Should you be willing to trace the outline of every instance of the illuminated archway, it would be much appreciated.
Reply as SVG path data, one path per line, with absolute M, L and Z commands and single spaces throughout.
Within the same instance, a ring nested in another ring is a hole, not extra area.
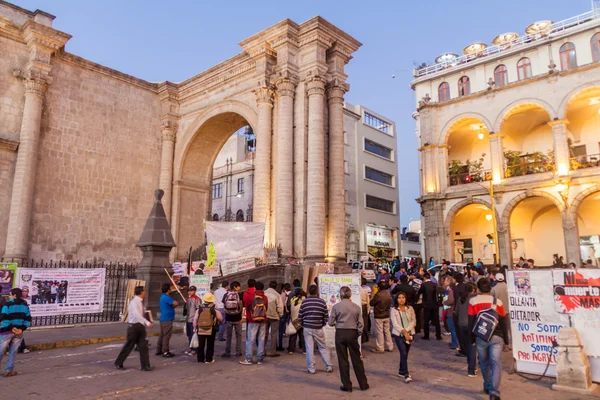
M 457 120 L 449 127 L 446 137 L 448 148 L 448 168 L 449 182 L 450 186 L 474 182 L 479 182 L 491 179 L 491 166 L 488 136 L 488 127 L 482 120 L 471 116 L 466 116 Z
M 479 258 L 485 264 L 492 264 L 494 261 L 495 246 L 494 242 L 497 238 L 494 229 L 492 217 L 492 212 L 489 206 L 479 203 L 471 203 L 458 208 L 456 212 L 451 211 L 450 221 L 448 233 L 451 239 L 450 248 L 450 259 L 455 262 L 471 262 L 476 263 Z
M 593 167 L 600 167 L 600 150 L 598 144 L 598 133 L 600 129 L 600 84 L 580 90 L 577 94 L 570 97 L 566 107 L 565 116 L 569 123 L 568 127 L 570 134 L 570 146 L 571 170 L 575 170 Z
M 600 266 L 600 189 L 595 188 L 599 190 L 588 195 L 579 202 L 576 210 L 577 216 L 577 223 L 580 249 L 581 259 L 585 264 L 592 265 L 596 267 Z

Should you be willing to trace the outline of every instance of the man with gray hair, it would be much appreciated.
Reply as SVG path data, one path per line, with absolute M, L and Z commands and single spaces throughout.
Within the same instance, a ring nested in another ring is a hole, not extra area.
M 359 342 L 363 329 L 362 309 L 351 301 L 352 291 L 348 286 L 343 286 L 340 290 L 341 301 L 333 306 L 329 318 L 328 325 L 336 327 L 335 338 L 335 344 L 342 384 L 340 390 L 347 392 L 352 392 L 352 383 L 350 379 L 350 370 L 348 356 L 349 352 L 351 358 L 355 374 L 361 390 L 367 390 L 369 387 L 363 363 L 361 359 Z

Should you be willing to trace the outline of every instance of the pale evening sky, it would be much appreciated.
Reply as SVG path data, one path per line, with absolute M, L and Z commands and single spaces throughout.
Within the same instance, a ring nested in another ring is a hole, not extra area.
M 286 18 L 300 23 L 318 14 L 364 43 L 347 66 L 351 90 L 346 96 L 347 102 L 363 105 L 395 121 L 397 125 L 401 225 L 406 226 L 411 219 L 419 219 L 419 207 L 415 200 L 419 195 L 417 153 L 414 120 L 410 117 L 415 108 L 414 92 L 409 88 L 413 63 L 429 62 L 443 52 L 459 53 L 468 44 L 479 41 L 489 43 L 498 34 L 512 31 L 522 33 L 527 25 L 536 21 L 548 19 L 556 21 L 581 14 L 591 9 L 591 0 L 440 0 L 420 1 L 396 0 L 344 1 L 302 0 L 297 2 L 268 0 L 238 1 L 173 0 L 169 1 L 147 0 L 13 0 L 14 4 L 30 10 L 40 9 L 56 16 L 53 27 L 74 36 L 66 46 L 67 51 L 97 63 L 149 81 L 182 81 L 239 53 L 238 42 Z M 391 78 L 393 70 L 407 70 L 396 72 L 396 79 Z

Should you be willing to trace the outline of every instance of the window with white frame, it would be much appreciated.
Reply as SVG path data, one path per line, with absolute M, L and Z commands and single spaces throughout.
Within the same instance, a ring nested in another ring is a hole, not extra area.
M 390 160 L 392 159 L 392 150 L 389 148 L 367 139 L 366 138 L 364 143 L 365 147 L 365 151 L 379 156 L 387 159 Z
M 367 166 L 365 168 L 365 179 L 371 180 L 380 183 L 391 186 L 393 185 L 393 176 L 389 174 L 375 169 Z
M 394 203 L 396 202 L 369 195 L 366 195 L 366 207 L 369 208 L 378 210 L 390 213 L 394 213 Z
M 365 124 L 381 131 L 387 134 L 390 134 L 389 130 L 390 126 L 391 125 L 387 122 L 366 112 L 364 114 L 364 124 Z

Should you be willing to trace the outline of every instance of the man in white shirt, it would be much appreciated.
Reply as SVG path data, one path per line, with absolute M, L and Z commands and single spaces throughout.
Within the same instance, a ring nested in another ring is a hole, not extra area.
M 134 291 L 135 295 L 131 301 L 128 308 L 128 323 L 127 338 L 123 347 L 114 364 L 117 369 L 124 370 L 123 364 L 133 349 L 136 344 L 139 351 L 142 371 L 151 371 L 148 349 L 146 345 L 146 327 L 152 327 L 152 322 L 146 319 L 143 302 L 145 295 L 145 290 L 144 286 L 137 286 Z
M 227 288 L 229 285 L 229 281 L 223 281 L 221 285 L 218 289 L 214 291 L 214 295 L 216 299 L 215 304 L 215 308 L 217 308 L 221 314 L 221 315 L 225 315 L 225 311 L 223 301 L 224 297 L 227 292 Z M 226 340 L 223 336 L 225 332 L 225 324 L 219 325 L 217 340 L 220 341 L 224 341 Z

